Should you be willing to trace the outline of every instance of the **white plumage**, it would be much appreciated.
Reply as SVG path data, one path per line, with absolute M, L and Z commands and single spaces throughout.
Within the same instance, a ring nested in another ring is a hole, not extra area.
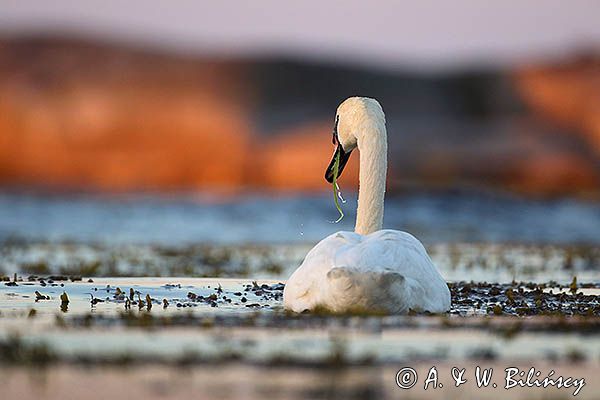
M 284 308 L 297 312 L 323 307 L 334 312 L 345 312 L 355 310 L 391 313 L 395 314 L 410 311 L 447 312 L 450 306 L 450 294 L 447 284 L 433 264 L 422 244 L 409 233 L 392 230 L 381 230 L 383 219 L 383 205 L 387 164 L 387 137 L 383 111 L 377 100 L 352 96 L 338 107 L 334 134 L 339 144 L 336 151 L 347 157 L 354 148 L 358 147 L 360 153 L 360 180 L 357 218 L 355 232 L 337 232 L 320 241 L 307 255 L 302 264 L 288 279 L 284 292 Z

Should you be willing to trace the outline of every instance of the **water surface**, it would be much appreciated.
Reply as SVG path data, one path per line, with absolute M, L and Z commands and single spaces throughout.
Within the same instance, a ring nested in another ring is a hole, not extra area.
M 250 195 L 235 199 L 217 201 L 204 195 L 154 196 L 131 195 L 113 196 L 48 196 L 10 193 L 0 194 L 0 239 L 15 236 L 28 239 L 94 241 L 114 243 L 141 243 L 182 244 L 199 242 L 222 243 L 312 243 L 338 230 L 353 230 L 356 205 L 355 194 L 346 193 L 347 203 L 343 205 L 347 217 L 338 224 L 332 224 L 338 215 L 330 195 L 276 197 L 272 196 Z M 600 239 L 600 204 L 567 199 L 542 201 L 526 200 L 508 196 L 459 193 L 455 194 L 410 194 L 399 196 L 387 196 L 384 227 L 409 231 L 426 243 L 453 242 L 523 242 L 562 243 L 585 242 L 597 243 Z

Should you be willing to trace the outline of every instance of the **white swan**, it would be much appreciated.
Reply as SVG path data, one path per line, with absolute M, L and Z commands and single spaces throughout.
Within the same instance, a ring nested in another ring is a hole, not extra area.
M 340 154 L 340 174 L 354 148 L 358 147 L 360 152 L 359 194 L 355 232 L 337 232 L 320 241 L 307 255 L 302 264 L 290 277 L 284 289 L 284 307 L 298 313 L 322 307 L 334 312 L 345 312 L 357 310 L 391 313 L 404 313 L 410 310 L 439 313 L 449 311 L 451 301 L 448 286 L 432 262 L 420 241 L 408 233 L 394 230 L 382 230 L 387 162 L 387 138 L 384 113 L 379 103 L 374 99 L 362 97 L 350 97 L 338 107 L 334 132 L 334 143 L 338 143 L 334 158 Z M 334 160 L 326 171 L 326 179 L 332 183 Z

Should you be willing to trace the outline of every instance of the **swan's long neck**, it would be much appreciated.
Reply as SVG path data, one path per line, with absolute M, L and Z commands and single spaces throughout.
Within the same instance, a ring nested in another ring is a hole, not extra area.
M 364 127 L 358 140 L 358 146 L 360 153 L 359 187 L 358 204 L 355 232 L 364 235 L 383 229 L 384 204 L 384 200 L 386 185 L 387 161 L 387 136 L 384 122 L 371 120 Z

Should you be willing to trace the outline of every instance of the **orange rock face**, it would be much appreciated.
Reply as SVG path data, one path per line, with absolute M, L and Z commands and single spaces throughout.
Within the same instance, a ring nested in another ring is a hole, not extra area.
M 259 79 L 251 77 L 255 64 L 230 61 L 212 62 L 187 57 L 163 56 L 110 46 L 102 46 L 53 40 L 0 40 L 0 184 L 65 189 L 115 191 L 146 190 L 206 190 L 234 195 L 245 190 L 304 191 L 332 190 L 323 178 L 334 149 L 330 139 L 333 115 L 324 122 L 321 117 L 306 118 L 273 135 L 262 135 L 253 128 L 254 116 L 270 113 L 270 109 L 257 110 L 263 88 Z M 532 121 L 531 115 L 493 115 L 490 120 L 508 121 L 500 131 L 482 123 L 468 135 L 461 128 L 469 117 L 458 112 L 448 119 L 452 106 L 436 115 L 422 114 L 432 124 L 424 124 L 427 138 L 416 140 L 413 132 L 390 131 L 389 191 L 410 187 L 438 186 L 451 188 L 464 182 L 504 188 L 535 195 L 585 194 L 600 191 L 600 60 L 588 60 L 566 65 L 528 68 L 515 72 L 515 86 L 531 111 L 539 116 L 534 128 L 518 121 Z M 426 88 L 420 110 L 433 110 L 458 96 L 438 97 L 453 88 L 436 81 L 416 82 Z M 293 99 L 299 108 L 315 97 L 315 87 L 303 90 L 302 85 L 282 78 L 268 84 L 281 85 L 274 103 L 293 89 Z M 339 182 L 344 190 L 357 188 L 359 155 L 356 151 Z M 389 122 L 408 117 L 398 112 L 404 102 L 390 102 Z M 309 68 L 309 74 L 290 75 L 314 83 L 320 72 Z M 556 124 L 563 127 L 558 141 L 553 131 Z M 446 126 L 455 118 L 459 128 Z M 404 140 L 412 137 L 410 144 L 403 146 Z M 553 129 L 543 129 L 547 122 Z
M 542 117 L 561 124 L 583 138 L 594 150 L 596 154 L 600 154 L 600 58 L 586 58 L 574 62 L 553 66 L 533 66 L 517 72 L 515 76 L 518 89 L 526 103 L 537 113 Z
M 321 123 L 310 124 L 281 133 L 276 139 L 264 144 L 260 158 L 262 164 L 259 169 L 260 173 L 256 180 L 257 184 L 281 191 L 322 190 L 330 186 L 324 179 L 325 172 L 335 149 L 326 133 L 332 130 L 331 121 Z M 347 164 L 339 181 L 340 187 L 356 189 L 358 180 L 358 165 L 359 155 L 357 150 Z
M 11 41 L 0 45 L 0 84 L 0 183 L 64 189 L 121 191 L 141 190 L 207 189 L 223 193 L 234 193 L 246 189 L 271 189 L 280 191 L 327 190 L 327 183 L 322 179 L 333 148 L 329 140 L 330 124 L 310 123 L 283 133 L 272 140 L 252 132 L 251 120 L 253 89 L 245 75 L 248 67 L 230 62 L 218 63 L 166 56 L 158 56 L 106 47 L 64 42 Z M 356 186 L 357 160 L 348 165 L 341 183 Z
M 111 190 L 197 188 L 209 186 L 224 191 L 236 190 L 244 184 L 250 138 L 245 91 L 236 65 L 199 62 L 109 50 L 105 48 L 73 45 L 15 44 L 0 46 L 0 60 L 6 60 L 0 66 L 0 182 L 43 186 Z

